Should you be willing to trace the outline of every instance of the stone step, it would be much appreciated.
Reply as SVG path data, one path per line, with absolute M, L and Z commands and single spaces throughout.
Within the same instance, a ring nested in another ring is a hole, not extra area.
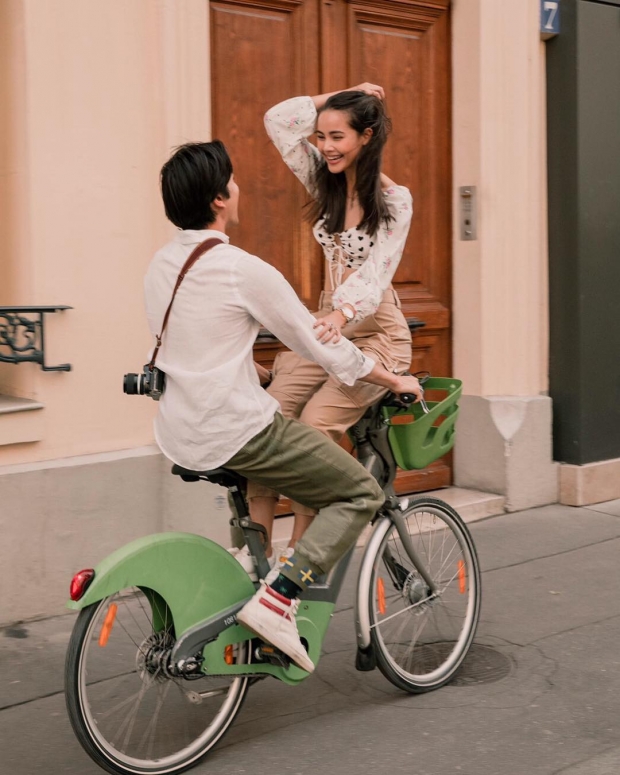
M 412 499 L 421 495 L 433 497 L 443 500 L 454 508 L 467 523 L 505 513 L 505 498 L 500 495 L 456 487 L 445 488 L 409 496 Z M 276 519 L 274 526 L 273 543 L 279 547 L 285 546 L 292 531 L 293 516 L 286 516 Z M 370 525 L 361 535 L 357 545 L 363 547 L 371 530 Z

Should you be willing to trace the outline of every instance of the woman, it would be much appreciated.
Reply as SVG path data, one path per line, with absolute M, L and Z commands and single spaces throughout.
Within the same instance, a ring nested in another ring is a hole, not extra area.
M 411 336 L 391 281 L 403 251 L 412 215 L 411 193 L 381 173 L 382 152 L 392 125 L 385 112 L 383 88 L 366 82 L 343 92 L 290 99 L 275 106 L 265 114 L 265 128 L 284 160 L 310 193 L 309 217 L 327 264 L 315 329 L 321 342 L 337 341 L 344 334 L 366 354 L 396 373 L 407 371 L 411 362 Z M 386 390 L 360 381 L 351 388 L 328 376 L 321 367 L 289 351 L 276 356 L 269 393 L 279 401 L 284 416 L 297 418 L 339 442 L 344 434 Z M 252 519 L 264 525 L 270 537 L 278 493 L 249 481 L 248 494 Z M 315 515 L 301 504 L 292 504 L 295 516 L 294 527 L 288 549 L 275 565 L 275 575 Z M 306 139 L 316 131 L 317 147 Z

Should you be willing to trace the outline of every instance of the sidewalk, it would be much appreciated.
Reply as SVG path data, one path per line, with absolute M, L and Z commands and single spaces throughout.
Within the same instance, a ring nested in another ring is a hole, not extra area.
M 483 607 L 476 643 L 454 684 L 428 695 L 411 696 L 398 691 L 379 674 L 355 672 L 352 601 L 355 573 L 350 572 L 325 643 L 325 652 L 315 674 L 295 689 L 267 680 L 252 687 L 242 711 L 226 738 L 207 760 L 190 772 L 220 775 L 290 773 L 294 775 L 381 775 L 388 772 L 416 775 L 617 775 L 620 769 L 620 500 L 583 509 L 556 505 L 470 522 L 483 570 Z M 0 771 L 9 775 L 74 773 L 96 775 L 101 772 L 82 751 L 69 728 L 62 692 L 63 659 L 74 616 L 68 615 L 0 630 Z

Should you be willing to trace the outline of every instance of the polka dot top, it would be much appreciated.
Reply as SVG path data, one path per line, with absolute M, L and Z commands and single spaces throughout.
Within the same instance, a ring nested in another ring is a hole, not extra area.
M 349 303 L 356 311 L 354 321 L 360 321 L 374 313 L 391 282 L 403 252 L 412 216 L 412 199 L 409 190 L 402 186 L 393 186 L 382 192 L 393 220 L 383 222 L 375 234 L 370 235 L 356 226 L 337 235 L 327 233 L 322 218 L 314 224 L 313 233 L 323 250 L 330 274 L 334 309 Z M 317 112 L 311 97 L 298 97 L 284 101 L 268 111 L 265 116 L 266 130 L 285 162 L 313 196 L 314 171 L 325 162 L 316 147 L 306 139 L 315 131 Z M 347 270 L 354 270 L 344 281 L 343 276 Z

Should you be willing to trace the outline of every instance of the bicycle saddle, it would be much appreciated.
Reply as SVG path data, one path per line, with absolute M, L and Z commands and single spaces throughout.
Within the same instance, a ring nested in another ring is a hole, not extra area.
M 239 485 L 242 478 L 235 472 L 222 467 L 211 470 L 201 471 L 197 471 L 186 469 L 174 463 L 171 470 L 172 474 L 180 476 L 184 482 L 192 482 L 201 480 L 206 480 L 228 488 Z

